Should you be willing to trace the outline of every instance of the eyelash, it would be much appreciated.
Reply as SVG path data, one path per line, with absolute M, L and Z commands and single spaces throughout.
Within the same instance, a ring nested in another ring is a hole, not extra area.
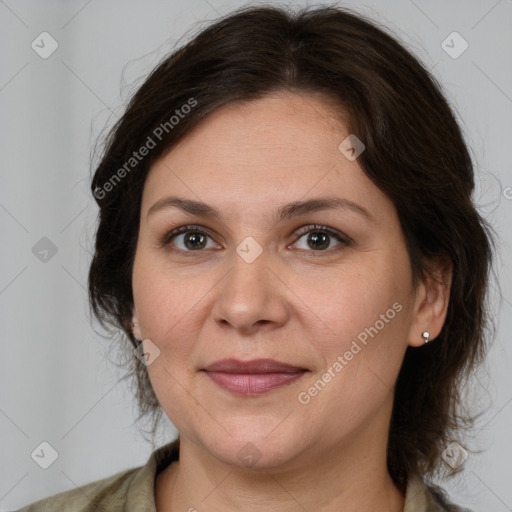
M 306 252 L 331 254 L 332 252 L 351 245 L 353 241 L 347 236 L 337 231 L 322 225 L 315 224 L 313 225 L 309 225 L 299 229 L 295 234 L 300 238 L 304 235 L 316 231 L 324 233 L 331 237 L 335 238 L 340 244 L 334 248 L 323 250 L 311 250 Z M 195 225 L 185 225 L 177 228 L 161 236 L 158 241 L 158 247 L 165 248 L 177 236 L 184 233 L 192 232 L 202 234 L 207 236 L 213 238 L 209 233 L 199 226 Z M 178 252 L 187 256 L 193 256 L 198 253 L 205 252 L 205 250 L 188 251 L 173 248 L 173 251 Z

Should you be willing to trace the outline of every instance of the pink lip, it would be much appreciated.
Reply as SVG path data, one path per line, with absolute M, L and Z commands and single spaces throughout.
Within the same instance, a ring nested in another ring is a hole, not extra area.
M 225 359 L 227 360 L 218 361 L 208 366 L 204 369 L 209 377 L 219 386 L 237 395 L 258 395 L 288 384 L 300 378 L 308 370 L 301 368 L 292 366 L 288 364 L 268 359 L 262 359 L 244 362 L 232 359 Z
M 211 364 L 203 369 L 207 371 L 243 374 L 286 373 L 303 371 L 306 369 L 297 367 L 270 359 L 257 359 L 249 361 L 241 361 L 234 359 L 224 359 Z

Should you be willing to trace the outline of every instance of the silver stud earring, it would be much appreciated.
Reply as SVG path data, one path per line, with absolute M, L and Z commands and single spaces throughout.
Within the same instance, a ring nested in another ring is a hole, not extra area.
M 430 334 L 428 331 L 424 331 L 422 334 L 423 339 L 424 337 L 424 342 L 425 344 L 428 343 Z

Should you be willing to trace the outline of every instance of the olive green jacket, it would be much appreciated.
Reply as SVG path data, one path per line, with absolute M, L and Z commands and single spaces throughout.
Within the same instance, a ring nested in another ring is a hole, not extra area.
M 154 484 L 156 475 L 171 463 L 179 458 L 179 439 L 159 448 L 153 452 L 144 466 L 130 469 L 116 474 L 110 477 L 96 481 L 72 490 L 53 495 L 21 508 L 16 512 L 156 512 L 154 493 Z M 462 510 L 448 503 L 439 489 L 428 487 L 419 480 L 411 480 L 407 488 L 404 512 L 454 512 Z

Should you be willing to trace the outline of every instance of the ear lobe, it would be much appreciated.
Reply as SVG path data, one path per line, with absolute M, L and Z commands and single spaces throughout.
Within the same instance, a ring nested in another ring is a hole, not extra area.
M 132 323 L 133 327 L 132 330 L 134 337 L 139 340 L 142 340 L 142 336 L 138 322 L 137 316 L 135 312 L 134 313 L 132 317 Z
M 408 337 L 408 345 L 418 347 L 424 345 L 425 341 L 423 334 L 425 331 L 429 333 L 429 342 L 433 341 L 440 333 L 445 322 L 448 309 L 452 278 L 452 263 L 448 258 L 437 259 L 433 269 L 424 281 L 419 286 L 417 292 L 413 315 L 413 319 Z

